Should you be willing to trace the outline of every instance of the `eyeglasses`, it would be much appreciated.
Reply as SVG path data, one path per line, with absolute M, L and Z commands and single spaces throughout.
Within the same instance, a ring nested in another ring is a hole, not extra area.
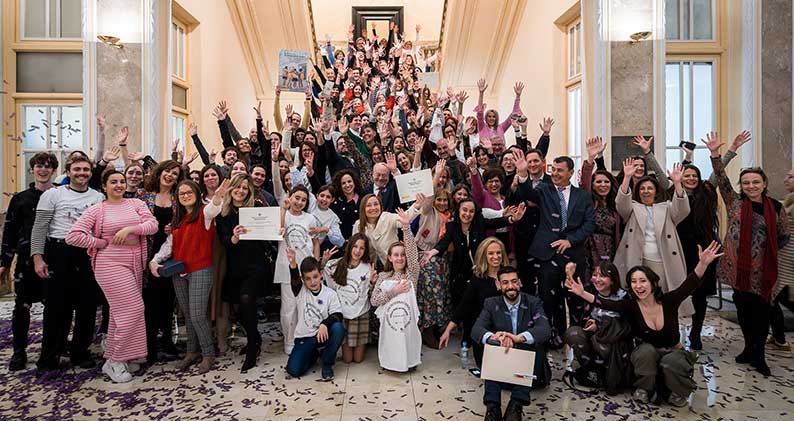
M 486 181 L 486 184 L 499 184 L 502 182 L 498 179 L 493 179 Z
M 179 192 L 178 195 L 180 197 L 189 197 L 194 196 L 194 192 L 190 191 L 185 191 L 187 192 Z

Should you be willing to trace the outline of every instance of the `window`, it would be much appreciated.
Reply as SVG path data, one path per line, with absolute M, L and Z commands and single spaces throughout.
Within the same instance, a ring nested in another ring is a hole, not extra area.
M 66 157 L 74 150 L 85 150 L 82 119 L 82 106 L 77 104 L 72 105 L 60 104 L 23 104 L 20 108 L 20 119 L 22 126 L 20 138 L 16 139 L 22 144 L 20 172 L 21 179 L 25 180 L 25 185 L 32 181 L 32 175 L 27 172 L 29 159 L 38 152 L 49 151 L 55 154 L 59 162 L 59 169 L 63 169 Z
M 171 140 L 175 139 L 179 139 L 179 148 L 185 151 L 186 124 L 187 115 L 181 114 L 174 112 L 172 115 L 170 120 L 171 134 Z M 170 145 L 170 141 L 168 144 Z
M 701 169 L 703 177 L 707 178 L 711 172 L 709 152 L 699 141 L 707 133 L 716 129 L 716 115 L 715 64 L 711 61 L 667 61 L 665 68 L 666 90 L 665 128 L 666 150 L 666 165 L 668 169 L 674 164 L 683 160 L 685 154 L 679 149 L 680 141 L 694 141 L 697 146 L 692 162 Z
M 569 26 L 567 35 L 568 41 L 568 79 L 572 79 L 581 76 L 582 69 L 581 60 L 582 37 L 581 30 L 581 22 L 579 21 Z
M 186 34 L 185 25 L 178 21 L 172 21 L 171 36 L 171 73 L 176 76 L 184 80 L 186 79 Z
M 568 89 L 567 98 L 567 154 L 574 162 L 577 172 L 581 169 L 582 161 L 582 133 L 581 124 L 582 120 L 581 111 L 582 110 L 581 97 L 582 93 L 581 84 L 577 85 Z M 571 179 L 573 184 L 578 186 L 578 176 Z
M 715 30 L 714 25 L 714 13 L 715 9 L 714 0 L 665 0 L 665 23 L 666 39 L 674 41 L 710 41 L 714 39 Z
M 81 22 L 82 12 L 82 0 L 20 0 L 20 10 L 21 34 L 23 40 L 39 39 L 56 40 L 62 39 L 67 40 L 80 40 L 82 35 L 82 26 Z
M 567 145 L 567 154 L 574 162 L 577 173 L 580 171 L 583 159 L 582 153 L 583 149 L 582 126 L 582 63 L 581 59 L 582 47 L 582 38 L 581 21 L 578 16 L 564 27 L 566 39 L 566 79 L 564 87 L 566 94 L 566 120 L 565 125 Z M 573 177 L 571 181 L 578 186 L 578 177 Z
M 185 148 L 185 142 L 187 135 L 187 126 L 186 122 L 190 114 L 190 110 L 189 105 L 190 101 L 190 92 L 189 75 L 187 63 L 188 51 L 188 26 L 181 20 L 175 16 L 172 20 L 170 42 L 171 80 L 172 112 L 170 123 L 172 139 L 179 139 L 179 146 L 183 151 Z

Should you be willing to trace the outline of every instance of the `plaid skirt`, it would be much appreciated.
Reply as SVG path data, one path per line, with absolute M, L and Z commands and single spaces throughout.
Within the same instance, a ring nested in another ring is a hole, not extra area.
M 343 324 L 347 331 L 347 337 L 346 344 L 350 347 L 354 347 L 368 344 L 370 341 L 370 316 L 369 312 L 365 312 L 362 316 L 351 320 L 347 319 L 343 319 Z

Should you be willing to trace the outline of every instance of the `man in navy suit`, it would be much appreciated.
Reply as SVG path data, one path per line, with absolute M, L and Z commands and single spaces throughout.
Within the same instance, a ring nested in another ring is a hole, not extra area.
M 519 185 L 515 193 L 522 201 L 527 200 L 536 203 L 540 210 L 540 224 L 530 247 L 530 254 L 540 266 L 538 272 L 538 296 L 543 300 L 544 309 L 550 320 L 553 328 L 553 336 L 550 345 L 551 349 L 559 349 L 562 345 L 561 335 L 566 328 L 564 296 L 568 304 L 571 325 L 580 325 L 585 311 L 585 303 L 580 299 L 565 291 L 562 286 L 565 278 L 564 268 L 569 261 L 577 264 L 576 277 L 584 278 L 585 262 L 585 241 L 596 229 L 592 199 L 589 193 L 571 185 L 570 181 L 574 174 L 573 160 L 566 156 L 555 158 L 551 176 L 552 183 L 539 183 L 535 185 L 528 180 L 527 161 L 521 151 L 514 151 Z
M 380 198 L 382 211 L 394 213 L 400 205 L 400 201 L 395 182 L 390 176 L 390 169 L 386 164 L 378 163 L 373 166 L 373 184 L 364 189 L 363 195 L 372 194 Z
M 497 272 L 498 282 L 501 295 L 497 297 L 490 297 L 484 301 L 483 308 L 472 330 L 472 339 L 483 344 L 497 345 L 507 348 L 506 353 L 512 347 L 536 351 L 535 375 L 540 376 L 546 365 L 545 344 L 551 336 L 551 328 L 543 310 L 543 303 L 536 297 L 520 292 L 521 282 L 516 269 L 506 265 Z M 484 380 L 484 403 L 487 408 L 485 421 L 497 421 L 495 420 L 516 421 L 521 420 L 523 407 L 529 404 L 530 387 L 514 385 L 494 381 Z M 511 389 L 511 398 L 503 416 L 501 412 L 501 389 Z

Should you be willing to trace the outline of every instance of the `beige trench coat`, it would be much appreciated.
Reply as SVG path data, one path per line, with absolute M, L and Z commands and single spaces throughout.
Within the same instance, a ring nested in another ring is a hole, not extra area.
M 676 227 L 690 212 L 689 199 L 685 193 L 682 198 L 675 194 L 671 200 L 653 205 L 653 213 L 655 233 L 665 272 L 661 286 L 662 290 L 666 293 L 679 287 L 687 277 L 685 260 Z M 629 288 L 625 279 L 628 270 L 637 265 L 642 265 L 645 236 L 645 229 L 648 212 L 645 205 L 632 200 L 630 191 L 624 194 L 619 188 L 616 200 L 616 207 L 621 216 L 627 223 L 615 256 L 614 262 L 618 269 L 625 288 Z M 679 316 L 689 316 L 694 313 L 691 298 L 687 298 L 679 308 Z

